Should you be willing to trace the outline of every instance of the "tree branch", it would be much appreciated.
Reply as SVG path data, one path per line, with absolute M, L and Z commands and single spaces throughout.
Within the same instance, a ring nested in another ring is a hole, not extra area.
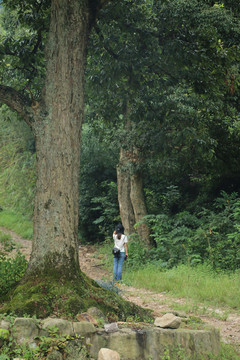
M 37 35 L 37 41 L 33 49 L 31 54 L 36 54 L 37 51 L 42 43 L 42 29 L 39 29 Z
M 94 27 L 94 28 L 96 32 L 99 37 L 99 38 L 102 42 L 105 50 L 115 59 L 118 59 L 119 57 L 119 55 L 115 53 L 112 49 L 105 44 L 105 39 L 100 29 L 97 25 L 96 23 Z
M 19 92 L 12 88 L 7 86 L 1 85 L 0 86 L 0 101 L 8 106 L 13 110 L 17 112 L 18 112 L 29 126 L 32 127 L 33 119 L 33 109 L 31 106 L 31 102 Z

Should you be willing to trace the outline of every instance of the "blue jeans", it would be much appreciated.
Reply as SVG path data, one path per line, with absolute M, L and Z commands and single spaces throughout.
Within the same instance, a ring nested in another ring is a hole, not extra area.
M 114 260 L 113 275 L 113 281 L 121 280 L 122 274 L 122 270 L 123 264 L 125 257 L 125 252 L 120 252 L 119 256 L 117 257 L 114 256 Z

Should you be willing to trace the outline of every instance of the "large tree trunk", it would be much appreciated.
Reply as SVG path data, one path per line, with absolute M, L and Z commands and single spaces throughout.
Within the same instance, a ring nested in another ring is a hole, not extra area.
M 120 151 L 120 159 L 119 163 L 117 167 L 117 174 L 118 194 L 118 198 L 121 221 L 125 229 L 126 234 L 132 234 L 134 231 L 135 218 L 130 196 L 131 188 L 131 184 L 130 177 L 127 165 L 129 161 L 126 155 L 126 151 L 121 148 Z
M 147 212 L 145 200 L 143 188 L 143 180 L 141 174 L 138 172 L 131 176 L 130 182 L 131 186 L 130 197 L 133 208 L 134 209 L 135 221 L 137 223 L 143 219 L 143 217 L 147 215 Z M 150 236 L 149 228 L 146 224 L 142 223 L 137 227 L 137 231 L 140 237 L 148 247 L 151 247 Z
M 11 292 L 11 296 L 1 308 L 0 313 L 15 313 L 22 317 L 25 313 L 45 317 L 53 314 L 58 316 L 71 314 L 73 316 L 81 312 L 86 311 L 89 306 L 98 306 L 106 315 L 114 313 L 121 320 L 137 315 L 143 319 L 147 315 L 145 311 L 122 299 L 112 292 L 108 292 L 100 287 L 81 272 L 79 267 L 77 243 L 78 217 L 78 182 L 79 178 L 80 138 L 83 115 L 83 100 L 84 76 L 87 40 L 90 29 L 90 25 L 96 15 L 98 9 L 109 0 L 52 0 L 51 17 L 48 45 L 46 51 L 47 68 L 45 88 L 41 102 L 32 105 L 23 95 L 8 86 L 0 85 L 0 99 L 23 116 L 25 120 L 33 129 L 36 140 L 37 166 L 37 178 L 34 220 L 34 230 L 33 249 L 27 272 L 20 284 Z
M 80 140 L 83 117 L 84 91 L 84 77 L 87 41 L 90 28 L 91 16 L 87 1 L 52 0 L 51 19 L 48 43 L 46 51 L 47 65 L 47 70 L 45 90 L 43 94 L 43 100 L 36 111 L 35 122 L 33 127 L 36 139 L 37 167 L 37 179 L 34 218 L 34 231 L 33 248 L 27 274 L 53 271 L 70 277 L 76 274 L 79 268 L 77 245 L 78 217 L 78 187 L 80 159 Z
M 133 166 L 132 165 L 136 162 L 138 158 L 136 148 L 134 153 L 120 148 L 120 160 L 117 169 L 118 197 L 120 213 L 121 220 L 125 229 L 127 234 L 131 234 L 135 232 L 134 225 L 143 219 L 143 217 L 147 215 L 147 211 L 145 201 L 143 186 L 143 180 L 141 175 L 138 171 L 132 174 L 130 170 Z M 140 224 L 137 228 L 137 232 L 141 240 L 150 248 L 150 235 L 148 226 L 145 224 Z
M 141 174 L 135 169 L 139 162 L 139 155 L 137 147 L 132 147 L 126 144 L 126 149 L 120 147 L 120 157 L 117 169 L 118 197 L 121 221 L 128 235 L 129 235 L 135 232 L 134 225 L 140 221 L 147 213 L 143 188 L 143 182 Z M 150 244 L 150 235 L 148 225 L 142 224 L 137 227 L 137 231 L 140 238 L 149 248 Z M 131 113 L 131 107 L 128 100 L 126 102 L 124 111 L 125 123 L 125 127 L 130 133 L 132 130 L 132 125 L 130 117 Z

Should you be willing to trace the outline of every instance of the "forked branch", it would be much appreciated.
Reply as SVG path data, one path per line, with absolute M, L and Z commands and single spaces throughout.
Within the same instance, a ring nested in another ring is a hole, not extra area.
M 32 127 L 33 119 L 32 115 L 33 113 L 30 101 L 24 96 L 19 92 L 12 88 L 8 86 L 2 85 L 0 85 L 0 103 L 4 103 L 5 104 L 22 116 L 22 117 L 29 126 Z

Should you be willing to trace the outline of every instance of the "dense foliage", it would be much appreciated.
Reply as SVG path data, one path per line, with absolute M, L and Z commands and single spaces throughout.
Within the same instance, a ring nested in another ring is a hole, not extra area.
M 127 150 L 138 149 L 138 160 L 126 169 L 130 174 L 137 170 L 142 173 L 148 215 L 144 221 L 148 223 L 155 246 L 150 252 L 138 243 L 139 239 L 133 235 L 130 250 L 129 266 L 155 261 L 162 267 L 172 267 L 180 263 L 197 264 L 208 261 L 214 269 L 236 270 L 239 266 L 240 164 L 239 79 L 239 37 L 240 33 L 239 6 L 227 0 L 220 4 L 209 0 L 137 1 L 124 0 L 120 2 L 111 2 L 101 13 L 90 38 L 86 79 L 86 123 L 83 129 L 80 178 L 79 231 L 81 240 L 95 242 L 110 237 L 115 224 L 120 221 L 118 204 L 116 168 L 121 147 Z M 7 82 L 17 84 L 22 91 L 37 98 L 44 76 L 43 51 L 49 14 L 48 1 L 42 1 L 38 12 L 32 12 L 32 2 L 6 1 L 7 8 L 2 13 L 1 22 L 2 32 L 0 53 L 3 59 L 1 70 Z M 35 159 L 34 138 L 17 117 L 2 106 L 0 116 L 0 207 L 11 208 L 28 216 L 32 215 L 35 178 L 34 169 Z M 16 6 L 21 15 L 20 25 L 16 18 Z
M 224 192 L 216 199 L 210 208 L 204 208 L 200 211 L 192 213 L 188 211 L 183 211 L 171 216 L 165 213 L 147 216 L 145 220 L 149 224 L 152 231 L 152 235 L 157 247 L 151 250 L 142 249 L 142 254 L 137 260 L 133 258 L 128 260 L 133 265 L 150 262 L 156 262 L 163 268 L 169 268 L 182 263 L 188 264 L 193 266 L 206 262 L 213 268 L 217 270 L 222 269 L 227 269 L 234 270 L 240 267 L 240 236 L 239 227 L 240 199 L 235 192 L 230 196 Z M 136 250 L 132 253 L 140 255 Z
M 25 272 L 27 265 L 27 261 L 24 256 L 19 252 L 13 257 L 8 257 L 11 253 L 16 247 L 12 240 L 10 236 L 7 235 L 0 232 L 0 295 L 2 299 L 11 289 L 15 287 L 17 283 L 23 276 Z

